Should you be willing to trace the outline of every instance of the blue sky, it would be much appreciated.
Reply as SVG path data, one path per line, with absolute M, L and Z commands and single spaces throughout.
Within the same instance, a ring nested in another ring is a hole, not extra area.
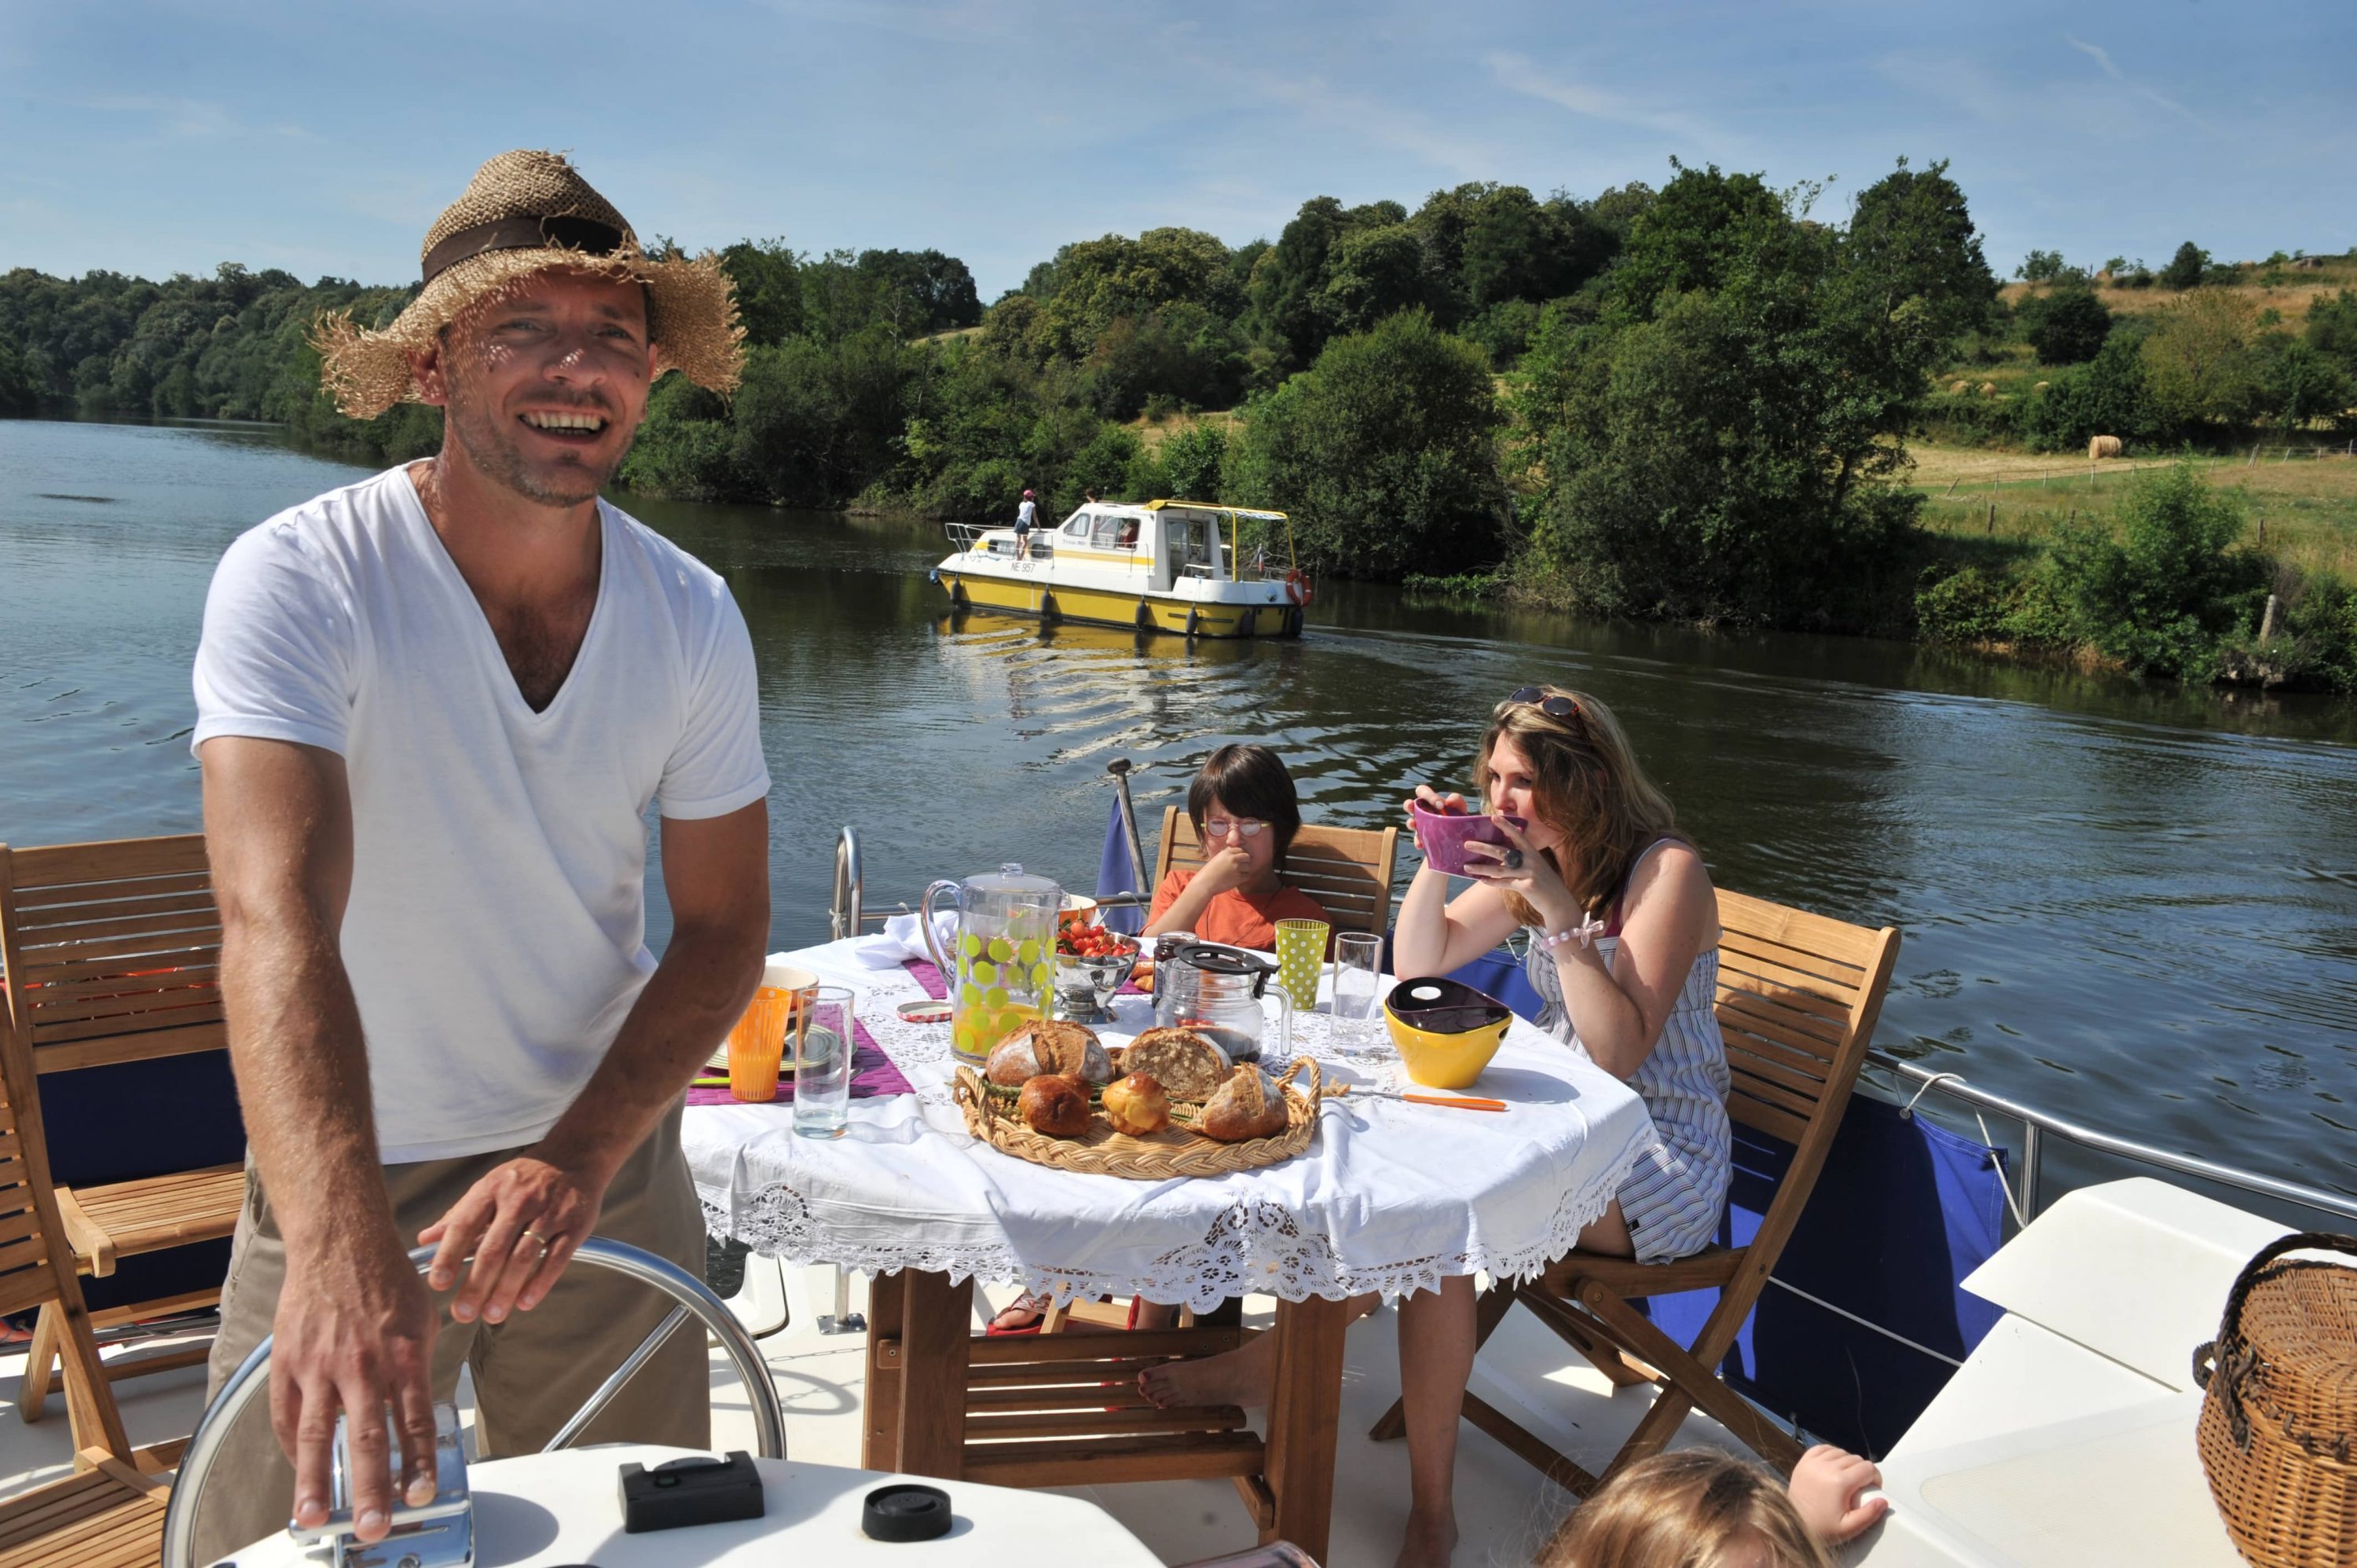
M 934 246 L 967 259 L 988 300 L 1065 241 L 1174 223 L 1207 229 L 1234 243 L 1275 232 L 1308 197 L 1418 201 L 1434 188 L 1481 178 L 1587 195 L 1629 179 L 1661 184 L 1672 157 L 1763 172 L 1779 185 L 1831 175 L 1834 212 L 1900 156 L 1951 159 L 2001 274 L 2035 245 L 2093 264 L 2116 252 L 2158 263 L 2189 236 L 2225 259 L 2357 245 L 2357 5 L 2334 4 L 1814 5 L 1060 5 L 1006 0 L 775 0 L 770 4 L 361 5 L 0 2 L 0 263 L 60 273 L 208 271 L 221 259 L 387 283 L 414 276 L 420 235 L 486 156 L 511 145 L 563 147 L 640 228 L 700 247 L 777 235 L 800 249 Z

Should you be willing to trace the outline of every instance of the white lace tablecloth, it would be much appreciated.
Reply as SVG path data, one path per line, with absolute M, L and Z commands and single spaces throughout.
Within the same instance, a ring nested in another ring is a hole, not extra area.
M 1252 1292 L 1297 1301 L 1375 1291 L 1393 1297 L 1478 1272 L 1522 1280 L 1570 1249 L 1582 1228 L 1600 1216 L 1652 1134 L 1651 1121 L 1631 1090 L 1519 1018 L 1473 1093 L 1510 1101 L 1509 1112 L 1487 1113 L 1357 1099 L 1325 1105 L 1317 1139 L 1304 1155 L 1259 1171 L 1156 1183 L 1056 1171 L 1006 1155 L 969 1137 L 949 1092 L 954 1069 L 946 1025 L 905 1025 L 894 1004 L 925 993 L 902 970 L 867 967 L 846 940 L 779 956 L 861 993 L 861 1020 L 917 1090 L 915 1095 L 853 1101 L 848 1132 L 832 1142 L 796 1136 L 789 1107 L 727 1104 L 687 1109 L 683 1143 L 711 1232 L 795 1263 L 831 1262 L 869 1273 L 915 1269 L 1061 1294 L 1133 1295 L 1203 1309 Z M 1338 1052 L 1323 1011 L 1297 1019 L 1293 1051 L 1316 1057 L 1330 1078 L 1384 1082 L 1397 1068 L 1374 1025 L 1379 1055 Z M 1146 998 L 1120 998 L 1117 1025 L 1099 1031 L 1113 1045 L 1151 1024 Z

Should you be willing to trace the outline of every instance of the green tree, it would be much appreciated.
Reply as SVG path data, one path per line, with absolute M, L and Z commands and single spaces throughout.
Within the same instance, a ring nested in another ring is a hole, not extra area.
M 2112 314 L 2093 292 L 2083 274 L 2067 273 L 2050 294 L 2023 301 L 2019 312 L 2026 327 L 2026 335 L 2041 364 L 2051 366 L 2083 363 L 2094 358 L 2112 328 Z
M 2201 285 L 2210 261 L 2210 252 L 2196 246 L 2190 240 L 2181 243 L 2167 266 L 2157 275 L 2164 287 L 2181 292 Z
M 2256 307 L 2242 295 L 2201 289 L 2165 307 L 2142 349 L 2147 386 L 2155 414 L 2163 427 L 2179 432 L 2219 426 L 2240 427 L 2251 419 L 2260 406 L 2259 358 L 2252 346 L 2256 328 Z
M 1917 172 L 1901 156 L 1893 171 L 1860 193 L 1841 242 L 1842 269 L 1867 290 L 1871 306 L 1887 323 L 1898 323 L 1910 315 L 1920 317 L 1930 340 L 1943 352 L 1960 335 L 1983 326 L 1998 294 L 1998 283 L 1988 265 L 1964 191 L 1948 175 L 1948 162 L 1937 161 Z
M 1628 319 L 1647 320 L 1676 293 L 1724 287 L 1738 264 L 1785 265 L 1776 252 L 1791 246 L 1792 225 L 1785 199 L 1755 174 L 1723 175 L 1715 165 L 1700 169 L 1678 166 L 1678 174 L 1633 220 L 1620 263 L 1611 274 L 1616 306 Z
M 721 264 L 730 277 L 748 344 L 776 344 L 803 329 L 802 285 L 798 259 L 780 238 L 759 242 L 743 241 L 726 248 L 720 252 Z
M 2136 672 L 2199 680 L 2212 672 L 2222 639 L 2248 625 L 2264 593 L 2264 562 L 2234 547 L 2244 528 L 2244 504 L 2234 495 L 2212 490 L 2190 461 L 2136 478 L 2116 514 L 2117 539 L 2095 522 L 2067 530 L 2053 552 L 2056 593 L 2090 644 Z
M 2161 432 L 2147 383 L 2142 348 L 2152 324 L 2139 317 L 2124 317 L 2114 328 L 2089 364 L 2067 369 L 2051 378 L 2047 392 L 2033 396 L 2022 412 L 2022 433 L 2030 445 L 2042 451 L 2083 450 L 2094 435 L 2117 435 L 2133 448 L 2154 440 Z
M 1225 431 L 1218 424 L 1200 421 L 1172 434 L 1163 442 L 1157 455 L 1168 497 L 1176 499 L 1213 501 L 1224 499 L 1222 472 L 1228 448 Z
M 2049 282 L 2058 277 L 2066 270 L 2061 252 L 2032 249 L 2016 271 L 2015 278 L 2030 283 Z
M 1229 499 L 1288 511 L 1303 564 L 1312 571 L 1389 580 L 1411 572 L 1448 574 L 1488 566 L 1501 556 L 1507 507 L 1492 445 L 1500 416 L 1485 359 L 1477 348 L 1438 329 L 1427 313 L 1418 310 L 1394 315 L 1369 332 L 1336 338 L 1309 369 L 1249 406 L 1242 436 L 1229 460 Z
M 2311 302 L 2304 334 L 2306 344 L 2338 361 L 2349 374 L 2357 375 L 2357 292 L 2343 286 L 2329 300 L 2320 296 Z
M 2287 441 L 2295 433 L 2317 420 L 2337 419 L 2357 403 L 2357 382 L 2336 358 L 2283 332 L 2266 334 L 2258 347 L 2258 409 Z
M 15 343 L 0 337 L 0 416 L 28 415 L 38 413 L 40 403 L 40 390 L 27 370 L 23 353 Z

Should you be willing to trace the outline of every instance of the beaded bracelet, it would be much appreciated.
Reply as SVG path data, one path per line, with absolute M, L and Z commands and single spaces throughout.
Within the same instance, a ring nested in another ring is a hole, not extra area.
M 1605 923 L 1590 913 L 1578 926 L 1566 928 L 1557 931 L 1542 933 L 1535 940 L 1542 950 L 1551 952 L 1567 943 L 1576 940 L 1584 948 L 1590 945 L 1594 938 L 1605 930 Z

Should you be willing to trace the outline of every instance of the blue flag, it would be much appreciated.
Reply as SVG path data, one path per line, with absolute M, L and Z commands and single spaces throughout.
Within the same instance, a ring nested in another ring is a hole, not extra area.
M 1152 891 L 1134 886 L 1140 879 L 1133 865 L 1118 796 L 1111 802 L 1111 813 L 1098 873 L 1096 893 L 1100 897 L 1116 894 Z M 1103 911 L 1101 922 L 1105 928 L 1127 935 L 1136 935 L 1145 926 L 1146 910 L 1143 908 L 1124 908 Z

